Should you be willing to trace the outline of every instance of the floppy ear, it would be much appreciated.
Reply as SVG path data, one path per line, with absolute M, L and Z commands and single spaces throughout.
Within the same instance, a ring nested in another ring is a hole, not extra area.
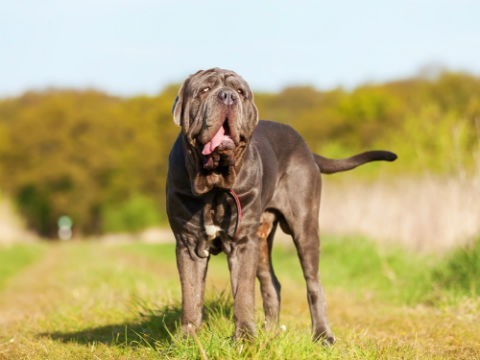
M 251 113 L 251 117 L 254 119 L 254 123 L 255 127 L 258 123 L 259 121 L 259 116 L 258 109 L 254 101 L 253 97 L 252 95 L 251 106 L 251 110 L 250 108 Z
M 174 101 L 171 112 L 172 112 L 174 122 L 177 126 L 181 126 L 181 113 L 182 101 L 178 100 L 180 99 L 180 95 L 177 95 Z
M 178 126 L 182 126 L 182 118 L 184 115 L 186 109 L 184 109 L 184 100 L 188 95 L 184 93 L 186 93 L 190 80 L 191 77 L 188 77 L 181 86 L 178 92 L 177 96 L 175 100 L 172 108 L 172 112 L 174 123 Z
M 177 96 L 172 107 L 172 112 L 174 123 L 179 126 L 188 127 L 188 123 L 182 125 L 182 117 L 188 114 L 189 107 L 188 106 L 188 101 L 185 105 L 184 99 L 188 98 L 189 85 L 192 78 L 196 75 L 202 72 L 202 69 L 194 74 L 189 76 L 184 82 L 180 88 Z

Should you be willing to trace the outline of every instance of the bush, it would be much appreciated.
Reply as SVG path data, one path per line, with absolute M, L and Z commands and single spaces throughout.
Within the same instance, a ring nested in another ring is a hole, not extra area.
M 159 212 L 155 205 L 154 201 L 143 195 L 138 194 L 131 197 L 125 202 L 121 204 L 111 204 L 104 206 L 102 210 L 103 230 L 105 232 L 136 232 L 159 223 L 160 217 Z
M 165 219 L 165 184 L 168 165 L 168 153 L 179 131 L 171 119 L 171 107 L 179 85 L 171 85 L 155 96 L 138 96 L 130 98 L 118 98 L 95 90 L 47 90 L 40 92 L 29 92 L 18 97 L 0 100 L 0 189 L 15 200 L 27 226 L 44 236 L 56 236 L 58 217 L 68 213 L 74 221 L 76 233 L 96 234 L 112 220 L 101 218 L 102 208 L 106 213 L 120 211 L 114 208 L 125 200 L 124 194 L 142 194 L 154 199 Z M 351 91 L 339 89 L 323 91 L 301 86 L 287 88 L 276 94 L 256 93 L 255 98 L 262 118 L 290 124 L 304 137 L 311 149 L 330 157 L 341 157 L 375 147 L 396 151 L 402 160 L 388 168 L 388 174 L 416 174 L 428 171 L 451 174 L 453 170 L 467 173 L 474 170 L 480 149 L 478 122 L 480 115 L 480 77 L 458 73 L 444 73 L 435 78 L 414 78 L 382 84 L 361 86 Z M 375 169 L 381 167 L 367 166 L 351 174 L 358 177 L 374 175 Z

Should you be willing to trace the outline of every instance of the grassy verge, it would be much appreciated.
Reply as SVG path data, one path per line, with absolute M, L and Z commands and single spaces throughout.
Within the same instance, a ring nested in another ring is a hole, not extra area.
M 183 338 L 178 329 L 181 310 L 179 284 L 175 261 L 173 244 L 146 244 L 110 245 L 92 242 L 43 246 L 45 254 L 23 271 L 16 274 L 0 292 L 0 359 L 21 358 L 180 359 L 200 358 L 217 359 L 305 359 L 452 358 L 480 358 L 480 325 L 477 319 L 480 303 L 474 293 L 449 285 L 445 281 L 458 272 L 453 264 L 465 262 L 454 253 L 443 259 L 406 252 L 402 250 L 381 248 L 362 238 L 323 237 L 321 274 L 327 295 L 330 322 L 338 341 L 334 347 L 326 348 L 310 341 L 310 322 L 303 278 L 294 247 L 277 245 L 274 252 L 274 265 L 282 286 L 281 324 L 285 326 L 286 331 L 266 332 L 261 327 L 263 319 L 259 295 L 256 311 L 259 334 L 254 343 L 236 343 L 230 338 L 233 331 L 233 317 L 227 265 L 223 255 L 211 259 L 207 284 L 204 325 L 196 338 Z M 469 288 L 478 285 L 477 277 L 467 282 Z M 12 248 L 14 253 L 25 251 L 20 248 Z
M 436 284 L 440 287 L 449 289 L 451 293 L 474 297 L 480 295 L 480 238 L 476 241 L 457 249 L 452 253 L 447 256 L 442 265 L 435 269 L 433 276 Z
M 0 247 L 0 290 L 4 287 L 7 280 L 30 264 L 39 259 L 45 250 L 43 246 L 36 244 L 18 244 L 10 246 Z

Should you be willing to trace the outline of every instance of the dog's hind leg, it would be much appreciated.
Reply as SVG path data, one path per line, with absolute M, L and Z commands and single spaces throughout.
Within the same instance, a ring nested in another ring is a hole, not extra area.
M 313 341 L 322 341 L 327 344 L 333 344 L 335 340 L 327 322 L 325 294 L 319 278 L 319 259 L 320 255 L 319 222 L 321 179 L 316 166 L 303 169 L 302 177 L 292 177 L 288 178 L 287 194 L 296 194 L 292 196 L 285 196 L 284 203 L 289 205 L 284 207 L 280 224 L 286 233 L 292 235 L 300 261 L 307 288 L 307 298 L 311 316 Z
M 274 272 L 271 259 L 271 255 L 273 240 L 278 221 L 274 213 L 268 212 L 264 212 L 261 218 L 261 222 L 257 233 L 259 241 L 259 257 L 257 269 L 257 277 L 260 282 L 260 287 L 265 315 L 265 324 L 267 328 L 273 328 L 278 324 L 280 308 L 280 294 L 281 286 Z
M 293 235 L 294 239 L 307 287 L 307 296 L 312 322 L 312 334 L 314 341 L 322 340 L 327 344 L 332 344 L 336 341 L 328 325 L 326 311 L 326 301 L 323 287 L 320 282 L 318 273 L 319 267 L 319 248 L 318 225 L 318 221 L 313 221 L 308 224 L 305 222 L 305 228 L 299 233 Z

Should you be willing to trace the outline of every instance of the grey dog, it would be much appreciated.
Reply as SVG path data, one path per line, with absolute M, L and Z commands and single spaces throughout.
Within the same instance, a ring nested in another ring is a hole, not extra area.
M 198 72 L 186 79 L 180 89 L 172 111 L 175 123 L 182 129 L 170 153 L 167 183 L 167 213 L 176 241 L 176 256 L 182 291 L 182 328 L 185 333 L 193 333 L 201 324 L 206 274 L 210 255 L 223 251 L 227 256 L 234 302 L 235 338 L 253 337 L 256 331 L 254 312 L 255 278 L 259 279 L 267 328 L 278 325 L 280 305 L 280 284 L 274 272 L 271 259 L 272 243 L 277 224 L 292 237 L 297 250 L 307 287 L 307 298 L 311 315 L 313 339 L 332 344 L 335 340 L 327 322 L 324 291 L 318 276 L 319 254 L 318 220 L 321 188 L 321 174 L 348 170 L 370 161 L 381 160 L 394 161 L 397 155 L 387 151 L 368 151 L 347 159 L 333 160 L 312 153 L 298 133 L 288 126 L 269 121 L 260 121 L 252 92 L 245 80 L 232 71 L 215 68 Z

